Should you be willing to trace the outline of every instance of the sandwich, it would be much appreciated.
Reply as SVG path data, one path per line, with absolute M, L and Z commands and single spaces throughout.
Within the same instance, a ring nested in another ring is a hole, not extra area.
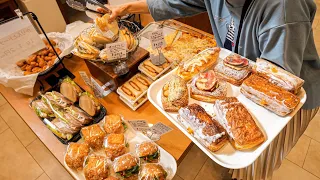
M 253 72 L 262 77 L 266 79 L 270 82 L 292 93 L 297 94 L 304 83 L 304 80 L 288 72 L 277 66 L 266 60 L 261 59 L 257 59 L 255 66 L 253 68 Z
M 119 40 L 125 42 L 126 42 L 127 46 L 128 53 L 129 52 L 130 52 L 134 50 L 135 50 L 135 49 L 138 44 L 136 40 L 130 31 L 125 27 L 119 30 Z
M 167 60 L 164 64 L 160 65 L 154 65 L 151 61 L 150 59 L 149 59 L 145 61 L 139 65 L 139 69 L 145 73 L 150 77 L 154 78 L 158 76 L 161 73 L 168 67 L 170 66 L 169 62 Z
M 80 34 L 77 39 L 79 39 L 79 40 L 84 42 L 92 46 L 96 46 L 98 44 L 91 38 L 91 34 L 94 32 L 95 28 L 94 27 L 90 27 L 92 28 L 87 29 Z
M 95 22 L 96 28 L 102 31 L 104 37 L 110 39 L 112 41 L 116 38 L 117 38 L 119 32 L 119 28 L 117 22 L 118 21 L 114 21 L 110 23 L 109 22 L 110 14 L 106 14 L 101 17 L 95 19 Z
M 68 146 L 67 151 L 65 157 L 65 161 L 68 167 L 73 168 L 71 169 L 81 170 L 83 167 L 83 165 L 85 157 L 87 157 L 90 151 L 90 147 L 85 143 L 77 143 L 71 142 Z
M 115 173 L 119 175 L 122 178 L 129 178 L 133 176 L 138 176 L 139 170 L 139 159 L 131 154 L 129 153 L 127 154 L 125 154 L 115 159 L 114 162 L 113 166 Z
M 126 144 L 124 134 L 109 134 L 106 139 L 104 146 L 105 153 L 107 158 L 109 158 L 112 160 L 116 159 L 115 158 L 120 156 L 126 153 Z
M 246 108 L 234 97 L 229 97 L 222 100 L 217 100 L 214 106 L 214 110 L 217 119 L 220 123 L 225 129 L 229 136 L 229 140 L 236 150 L 245 150 L 250 149 L 256 147 L 265 141 L 266 139 L 263 133 L 257 125 L 253 118 Z
M 216 77 L 216 76 L 213 70 L 209 70 L 208 72 L 202 73 L 195 77 L 191 83 L 190 90 L 190 94 L 191 98 L 201 101 L 208 102 L 214 102 L 217 100 L 225 98 L 227 94 L 227 83 L 223 81 L 219 81 Z
M 248 59 L 244 58 L 237 54 L 232 54 L 224 59 L 224 60 L 219 61 L 217 65 L 215 66 L 214 70 L 218 78 L 237 86 L 240 86 L 245 79 L 246 78 L 250 75 L 251 71 L 251 66 Z
M 94 124 L 89 126 L 81 128 L 81 134 L 85 142 L 92 148 L 96 150 L 99 150 L 101 147 L 102 149 L 104 139 L 106 134 L 105 133 L 100 127 L 98 124 Z
M 43 118 L 47 118 L 54 117 L 54 113 L 50 107 L 48 107 L 46 103 L 41 100 L 36 100 L 32 102 L 31 105 L 34 110 L 39 117 Z
M 45 103 L 49 105 L 49 107 L 53 106 L 53 108 L 65 108 L 73 104 L 72 101 L 71 101 L 66 98 L 61 94 L 59 92 L 53 91 L 52 92 L 48 92 L 44 94 L 46 95 L 42 95 L 42 97 Z
M 107 43 L 111 43 L 114 41 L 110 38 L 113 38 L 113 36 L 110 37 L 108 34 L 108 36 L 104 35 L 104 33 L 99 29 L 93 29 L 90 34 L 91 39 L 96 43 L 102 45 L 109 44 Z
M 107 134 L 116 133 L 124 133 L 124 132 L 127 127 L 125 123 L 122 120 L 121 116 L 112 114 L 110 115 L 105 116 L 105 121 L 103 127 L 105 131 Z
M 141 160 L 144 162 L 153 163 L 158 163 L 160 159 L 160 152 L 157 145 L 154 143 L 149 141 L 145 141 L 140 144 L 136 145 L 136 153 L 140 159 Z
M 80 40 L 81 39 L 76 39 L 75 43 L 74 44 L 75 49 L 71 52 L 77 56 L 84 59 L 93 60 L 97 58 L 99 56 L 100 50 L 93 46 Z
M 109 175 L 109 170 L 107 160 L 104 156 L 94 154 L 89 156 L 88 157 L 85 162 L 84 171 L 84 175 L 86 180 L 102 180 L 106 179 Z
M 140 95 L 146 91 L 151 84 L 152 82 L 142 74 L 138 74 L 136 75 L 126 82 L 118 89 L 122 92 L 123 96 L 125 96 L 132 101 L 137 99 Z
M 96 116 L 100 111 L 101 105 L 98 100 L 98 99 L 88 92 L 85 92 L 81 94 L 79 100 L 79 105 L 81 109 L 85 111 L 85 112 L 91 116 Z
M 62 82 L 60 86 L 60 93 L 68 99 L 74 103 L 79 100 L 79 96 L 82 92 L 81 88 L 74 82 L 71 78 L 67 77 Z
M 65 140 L 69 140 L 73 138 L 73 134 L 71 133 L 64 133 L 65 131 L 64 132 L 60 131 L 61 130 L 57 127 L 60 126 L 58 127 L 64 126 L 64 123 L 60 124 L 57 122 L 60 122 L 60 120 L 55 119 L 50 122 L 48 119 L 44 119 L 43 121 L 49 130 L 53 133 L 58 137 Z M 56 124 L 54 123 L 58 123 L 59 124 Z
M 254 102 L 259 105 L 264 107 L 280 116 L 285 116 L 292 112 L 296 108 L 300 102 L 299 97 L 283 89 L 272 83 L 268 80 L 253 73 L 248 79 L 247 78 L 241 86 L 240 92 L 246 97 Z
M 77 126 L 73 126 L 72 124 L 68 123 L 63 120 L 59 118 L 56 118 L 50 122 L 60 131 L 60 132 L 64 134 L 68 134 L 72 135 L 76 133 L 80 130 L 81 127 Z
M 164 110 L 168 112 L 178 112 L 179 109 L 188 105 L 189 99 L 188 94 L 188 90 L 187 86 L 186 81 L 181 78 L 177 76 L 174 76 L 173 78 L 166 83 L 162 89 L 161 99 Z
M 192 104 L 188 106 L 180 109 L 179 112 L 179 116 L 178 118 L 181 123 L 187 130 L 190 134 L 191 134 L 203 144 L 211 151 L 213 152 L 217 151 L 223 147 L 227 142 L 227 134 L 224 128 L 214 119 L 208 114 L 207 113 L 204 108 L 197 104 Z
M 142 180 L 166 180 L 166 178 L 168 174 L 160 164 L 157 164 L 150 163 L 142 165 L 140 174 L 139 175 L 139 179 Z
M 214 47 L 216 48 L 210 48 L 198 54 L 189 60 L 183 62 L 179 64 L 179 66 L 177 69 L 177 75 L 183 79 L 187 81 L 191 79 L 197 74 L 204 71 L 213 66 L 216 62 L 219 56 L 220 50 L 222 50 L 218 47 Z
M 75 119 L 81 123 L 83 125 L 89 124 L 93 120 L 91 116 L 90 116 L 85 112 L 79 108 L 73 105 L 70 106 L 65 108 L 65 110 L 64 114 L 66 114 L 66 115 Z

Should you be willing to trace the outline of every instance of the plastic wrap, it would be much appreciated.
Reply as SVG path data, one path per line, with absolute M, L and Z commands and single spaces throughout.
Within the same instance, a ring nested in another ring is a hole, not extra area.
M 41 100 L 36 100 L 32 102 L 31 105 L 35 112 L 39 117 L 44 118 L 54 117 L 54 113 L 50 107 L 48 107 L 46 103 Z
M 55 125 L 59 130 L 61 132 L 65 134 L 74 134 L 78 132 L 80 130 L 81 126 L 75 126 L 70 123 L 68 123 L 63 120 L 59 118 L 55 118 L 51 123 Z
M 68 77 L 64 79 L 63 80 L 60 86 L 60 93 L 65 97 L 74 103 L 74 102 L 78 101 L 79 97 L 79 96 L 82 92 L 81 88 L 70 78 Z
M 90 116 L 85 112 L 79 108 L 73 105 L 69 107 L 67 107 L 65 108 L 65 112 L 64 114 L 68 116 L 70 116 L 77 120 L 78 121 L 83 125 L 85 125 L 89 123 L 93 120 L 91 116 Z
M 69 168 L 80 170 L 83 168 L 83 164 L 85 159 L 88 155 L 90 151 L 90 148 L 88 144 L 84 143 L 70 143 L 68 146 L 67 151 L 65 157 L 65 161 Z
M 127 144 L 125 140 L 124 134 L 109 134 L 106 138 L 105 142 L 104 143 L 104 150 L 107 158 L 114 160 L 115 158 L 120 156 L 126 153 L 126 148 Z
M 168 174 L 163 167 L 159 164 L 151 163 L 146 163 L 148 164 L 144 164 L 141 166 L 141 170 L 139 174 L 139 180 L 166 180 L 166 178 L 168 175 Z
M 157 145 L 154 142 L 150 141 L 146 141 L 136 145 L 136 153 L 142 162 L 154 163 L 158 163 L 160 159 L 160 152 Z
M 119 115 L 116 115 L 113 114 L 105 116 L 104 120 L 104 124 L 103 127 L 105 131 L 107 134 L 114 133 L 124 133 L 127 128 L 127 126 L 122 119 L 123 118 Z
M 104 156 L 101 156 L 93 154 L 91 155 L 89 155 L 85 161 L 84 169 L 84 173 L 86 180 L 103 180 L 109 176 L 109 170 L 107 160 Z
M 64 108 L 73 104 L 71 101 L 66 98 L 61 94 L 59 92 L 53 91 L 51 92 L 44 93 L 46 94 L 44 96 L 48 105 L 49 103 L 53 106 L 59 108 Z
M 84 139 L 89 145 L 91 147 L 94 149 L 98 149 L 102 148 L 104 140 L 106 134 L 105 133 L 100 127 L 98 124 L 95 124 L 90 126 L 84 127 L 81 130 L 81 134 Z
M 88 92 L 85 92 L 81 94 L 79 100 L 79 105 L 81 109 L 82 109 L 91 116 L 93 116 L 97 115 L 100 111 L 101 105 L 97 98 L 93 95 Z
M 140 167 L 139 158 L 135 157 L 133 154 L 129 153 L 127 153 L 115 159 L 113 165 L 114 170 L 117 174 L 118 175 L 123 178 L 129 178 L 133 176 L 133 177 L 138 175 Z

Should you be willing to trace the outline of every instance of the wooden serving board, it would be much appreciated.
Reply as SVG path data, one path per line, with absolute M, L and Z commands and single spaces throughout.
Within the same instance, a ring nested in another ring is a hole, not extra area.
M 112 68 L 112 65 L 101 62 L 85 61 L 88 68 L 92 76 L 100 81 L 100 82 L 104 84 L 110 81 L 111 80 L 113 80 L 115 85 L 116 85 L 116 88 L 120 86 L 134 75 L 137 73 L 139 64 L 145 60 L 149 55 L 148 51 L 140 47 L 137 47 L 136 51 L 135 51 L 130 55 L 128 61 L 127 59 L 128 68 L 129 66 L 129 71 L 130 72 L 125 75 L 119 76 L 115 74 Z

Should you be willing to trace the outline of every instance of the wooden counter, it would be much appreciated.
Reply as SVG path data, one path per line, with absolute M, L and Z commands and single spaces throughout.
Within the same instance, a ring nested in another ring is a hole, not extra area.
M 149 102 L 147 102 L 141 107 L 137 111 L 133 111 L 120 100 L 117 94 L 113 92 L 99 101 L 106 107 L 108 113 L 121 114 L 128 120 L 141 119 L 147 120 L 150 123 L 154 123 L 161 122 L 173 128 L 174 130 L 163 136 L 161 138 L 157 143 L 159 145 L 171 154 L 179 163 L 188 151 L 191 144 L 191 141 L 177 128 Z M 11 105 L 26 123 L 46 146 L 59 161 L 62 165 L 65 151 L 67 146 L 61 143 L 41 121 L 29 106 L 30 99 L 33 99 L 33 97 L 16 93 L 13 89 L 4 87 L 3 85 L 0 85 L 0 91 L 2 94 Z M 70 59 L 64 59 L 64 63 L 69 70 L 76 76 L 75 80 L 80 86 L 86 90 L 90 90 L 89 89 L 80 77 L 78 71 L 86 71 L 89 76 L 89 72 L 83 60 L 75 56 Z M 35 93 L 39 91 L 36 84 Z

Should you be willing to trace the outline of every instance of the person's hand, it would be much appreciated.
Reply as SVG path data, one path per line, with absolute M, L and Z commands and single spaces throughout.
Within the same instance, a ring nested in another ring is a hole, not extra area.
M 109 19 L 109 23 L 113 22 L 117 17 L 123 16 L 129 13 L 126 10 L 126 5 L 116 6 L 110 7 L 112 6 L 106 5 L 107 8 L 111 10 L 109 11 L 108 11 L 102 8 L 98 8 L 97 11 L 103 13 L 109 13 L 111 14 Z

